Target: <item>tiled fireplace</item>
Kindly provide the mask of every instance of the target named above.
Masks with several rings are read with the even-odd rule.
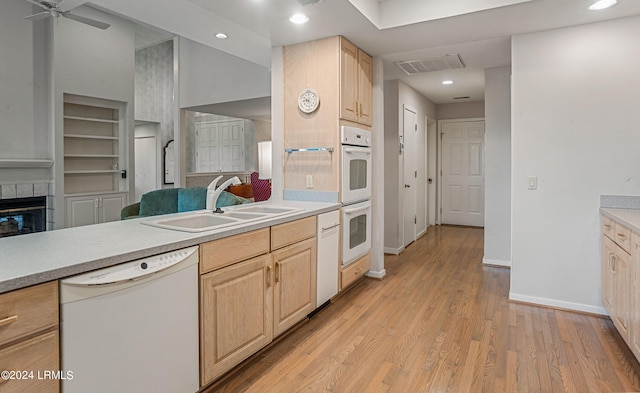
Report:
[[[10,236],[44,231],[51,226],[46,217],[51,217],[52,209],[51,211],[52,201],[49,183],[34,183],[32,184],[4,184],[0,185],[0,238]]]

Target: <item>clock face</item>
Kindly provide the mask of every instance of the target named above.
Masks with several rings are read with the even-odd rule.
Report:
[[[317,91],[311,88],[307,88],[300,93],[298,100],[298,105],[300,110],[305,113],[310,113],[316,110],[319,104],[319,97]]]

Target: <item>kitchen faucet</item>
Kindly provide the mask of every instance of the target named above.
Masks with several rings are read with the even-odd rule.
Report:
[[[207,188],[206,203],[206,209],[211,210],[216,213],[224,213],[220,208],[216,208],[216,204],[219,197],[223,190],[227,188],[230,184],[237,185],[241,184],[241,182],[237,176],[232,177],[224,182],[217,188],[216,187],[217,182],[224,176],[218,176],[209,184]]]

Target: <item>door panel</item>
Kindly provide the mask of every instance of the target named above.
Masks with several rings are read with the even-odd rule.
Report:
[[[484,226],[484,121],[456,121],[456,122],[442,122],[442,223],[459,225]]]
[[[404,109],[403,122],[404,149],[403,156],[403,197],[404,201],[403,206],[403,219],[404,223],[403,238],[403,245],[406,246],[416,240],[416,222],[417,210],[416,199],[417,183],[416,179],[417,165],[417,114],[406,108]]]

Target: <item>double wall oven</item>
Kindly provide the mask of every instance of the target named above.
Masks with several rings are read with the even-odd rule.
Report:
[[[342,158],[342,182],[340,191],[342,207],[342,265],[347,265],[368,252],[371,247],[371,168],[372,164],[371,143],[371,131],[349,126],[341,126]]]

